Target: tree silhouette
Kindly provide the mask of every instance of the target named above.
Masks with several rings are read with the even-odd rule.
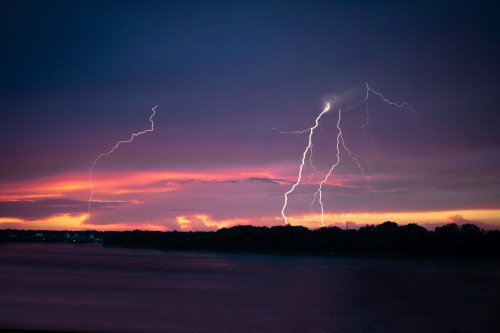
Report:
[[[388,221],[378,225],[369,225],[362,227],[358,230],[344,230],[337,227],[324,227],[313,230],[300,226],[291,226],[257,227],[245,225],[219,229],[215,232],[169,232],[133,231],[110,234],[105,240],[104,246],[118,246],[172,250],[235,251],[277,253],[315,253],[367,255],[421,255],[500,256],[500,231],[494,231],[486,232],[475,225],[467,224],[460,227],[455,224],[448,224],[430,231],[414,223],[402,226],[394,222]]]

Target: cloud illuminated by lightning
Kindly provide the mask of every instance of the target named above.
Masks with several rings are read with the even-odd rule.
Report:
[[[340,164],[340,150],[341,146],[347,152],[349,156],[356,164],[368,181],[370,181],[370,177],[366,173],[360,160],[362,160],[371,169],[370,163],[363,157],[352,152],[347,146],[343,137],[341,126],[342,111],[340,108],[338,111],[337,129],[338,131],[336,143],[337,157],[335,162],[331,167],[319,185],[319,187],[314,194],[311,206],[315,201],[317,196],[319,195],[318,201],[321,208],[321,222],[324,227],[324,209],[322,193],[323,186],[328,180],[334,170]],[[312,146],[313,148],[312,138],[314,130],[318,127],[321,116],[331,108],[328,102],[325,108],[316,119],[315,126],[305,130],[299,131],[279,132],[282,133],[292,133],[299,134],[309,132],[309,140],[308,145],[303,153],[297,180],[289,191],[284,194],[284,205],[281,212],[286,224],[288,223],[285,211],[288,201],[288,195],[292,193],[301,181],[302,171],[308,151],[310,153],[309,160],[311,165],[315,170],[312,160]],[[364,136],[368,138],[366,132],[366,128],[369,124],[370,120],[370,115],[368,103],[370,92],[380,97],[386,103],[401,109],[405,107],[409,109],[411,113],[417,116],[410,105],[406,103],[397,104],[384,97],[382,94],[374,90],[366,82],[366,95],[364,99],[352,106],[347,107],[347,110],[354,109],[361,104],[365,104],[365,120],[362,125]],[[373,138],[370,138],[373,144]]]
[[[93,194],[94,194],[93,190],[92,179],[92,172],[96,165],[96,164],[102,157],[107,156],[114,152],[120,144],[124,143],[128,143],[132,141],[136,137],[140,135],[144,134],[148,132],[153,132],[154,128],[154,123],[152,119],[155,116],[156,112],[157,105],[152,108],[153,113],[149,119],[151,124],[151,128],[137,133],[132,133],[132,134],[129,140],[118,141],[113,148],[109,151],[105,153],[99,155],[94,161],[90,169],[89,174],[90,197],[88,204],[88,222],[90,222],[91,209],[91,205],[93,198]]]

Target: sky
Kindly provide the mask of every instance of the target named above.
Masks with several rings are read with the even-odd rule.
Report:
[[[500,21],[496,18],[500,6],[494,1],[461,2],[353,1],[30,1],[3,1],[0,13],[1,48],[0,59],[0,156],[0,228],[79,230],[157,230],[206,231],[241,224],[270,226],[288,223],[312,228],[334,225],[344,228],[393,221],[400,224],[417,223],[431,228],[442,223],[475,223],[484,228],[500,228],[500,63]],[[153,128],[98,160],[92,170],[92,198],[89,215],[90,186],[88,173],[99,155],[107,153],[120,141],[128,141],[132,134],[150,129],[154,106]],[[322,186],[323,222],[318,190]],[[328,102],[331,108],[315,124]],[[311,137],[312,150],[306,150]]]

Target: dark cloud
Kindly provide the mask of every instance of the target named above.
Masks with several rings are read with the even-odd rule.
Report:
[[[240,181],[236,180],[215,180],[211,181],[200,181],[200,183],[237,183]]]
[[[248,178],[248,181],[253,182],[269,183],[274,184],[294,183],[293,181],[289,181],[282,179],[269,178],[261,177],[252,177]]]
[[[19,218],[31,220],[47,217],[60,214],[65,214],[84,213],[88,212],[88,201],[84,201],[68,199],[43,199],[41,200],[1,201],[0,204],[0,216],[3,217]],[[99,211],[111,209],[118,206],[128,204],[125,202],[107,202],[93,201],[91,206],[92,210]]]

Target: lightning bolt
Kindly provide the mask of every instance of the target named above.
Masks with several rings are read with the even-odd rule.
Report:
[[[315,202],[317,196],[321,209],[321,222],[324,227],[324,207],[322,193],[323,186],[341,161],[340,156],[341,147],[347,152],[349,156],[355,163],[365,177],[370,181],[370,176],[365,173],[361,160],[371,169],[371,164],[363,157],[352,152],[347,146],[343,137],[341,126],[342,115],[342,111],[339,107],[338,113],[337,128],[338,132],[336,142],[336,160],[320,183],[318,188],[313,197],[311,205]],[[288,195],[291,194],[300,183],[302,175],[302,171],[307,153],[310,152],[309,160],[312,167],[316,170],[312,161],[312,136],[314,131],[319,125],[319,120],[323,114],[327,112],[330,108],[330,104],[328,102],[325,108],[316,119],[315,126],[305,130],[299,131],[279,132],[282,133],[288,133],[301,134],[309,131],[309,141],[308,145],[303,153],[297,180],[289,191],[284,194],[284,205],[281,212],[286,224],[288,224],[285,212],[288,201]],[[374,90],[366,82],[366,94],[364,99],[354,105],[347,107],[346,110],[350,110],[354,109],[361,104],[365,104],[365,119],[362,125],[364,136],[368,138],[366,132],[366,128],[369,124],[370,120],[370,114],[368,104],[370,93],[377,95],[386,103],[401,109],[405,107],[418,118],[417,114],[413,110],[411,106],[407,103],[398,104],[387,99],[380,93]],[[374,140],[370,137],[373,145]]]
[[[337,153],[337,160],[331,167],[325,177],[321,182],[317,191],[316,191],[314,195],[313,202],[316,197],[317,194],[319,194],[319,198],[318,200],[321,207],[321,221],[322,225],[326,225],[324,223],[324,208],[322,200],[322,188],[323,184],[327,181],[329,177],[335,168],[340,162],[340,142],[341,140],[345,148],[345,144],[342,135],[342,131],[340,127],[341,119],[341,109],[339,109],[337,125],[338,132],[337,139],[336,147]]]
[[[366,94],[364,99],[354,105],[347,108],[348,110],[357,108],[361,104],[365,104],[365,120],[362,125],[363,131],[365,138],[369,138],[374,146],[374,142],[373,137],[369,137],[366,133],[366,128],[369,124],[370,120],[370,114],[368,102],[370,92],[378,96],[386,103],[392,106],[394,106],[400,109],[407,107],[412,114],[418,119],[418,115],[414,111],[408,103],[404,102],[400,104],[393,102],[386,98],[380,93],[374,90],[365,82],[366,88]]]
[[[137,133],[132,133],[132,134],[129,140],[122,140],[117,142],[110,151],[100,154],[94,161],[89,171],[89,175],[90,197],[88,203],[88,222],[90,222],[91,209],[91,205],[93,198],[93,194],[94,194],[93,190],[92,179],[92,173],[97,163],[102,157],[107,156],[114,152],[120,144],[124,143],[128,143],[132,141],[136,137],[145,133],[154,131],[154,123],[152,119],[156,113],[156,109],[158,105],[152,108],[153,114],[150,116],[149,120],[151,124],[151,128]]]
[[[307,129],[302,131],[284,132],[279,131],[282,133],[294,133],[298,134],[302,133],[309,132],[309,141],[308,145],[304,151],[302,156],[298,177],[296,182],[289,191],[284,194],[285,201],[282,209],[281,213],[285,221],[285,226],[287,223],[287,216],[285,215],[285,211],[287,204],[288,199],[288,195],[293,192],[300,182],[302,177],[302,172],[306,157],[308,152],[311,151],[312,147],[312,138],[314,131],[319,125],[319,121],[322,116],[327,112],[328,112],[330,108],[330,104],[326,103],[324,110],[318,115],[315,121],[315,125]]]

